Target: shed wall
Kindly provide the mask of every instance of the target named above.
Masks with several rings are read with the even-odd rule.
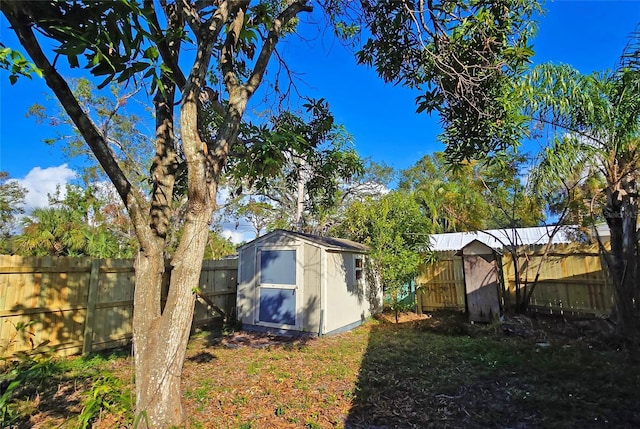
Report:
[[[321,260],[321,248],[306,243],[304,247],[304,256],[305,260],[304,265],[302,294],[303,300],[302,314],[303,322],[302,330],[306,332],[319,333],[320,325],[321,301],[321,277],[322,273]]]
[[[301,284],[297,284],[296,294],[301,294],[304,303],[302,308],[298,308],[296,318],[302,318],[302,330],[315,333],[319,327],[320,309],[310,309],[310,303],[317,301],[318,307],[320,291],[319,281],[320,257],[315,246],[304,244],[299,240],[293,237],[275,234],[265,236],[241,248],[239,254],[240,273],[237,302],[238,319],[245,325],[256,325],[256,310],[258,306],[256,289],[259,285],[259,268],[257,264],[257,252],[263,248],[296,247],[300,250],[297,254],[297,269],[302,271]],[[307,315],[307,308],[311,310]],[[301,254],[304,260],[300,260]],[[310,283],[307,291],[307,283]],[[318,280],[313,279],[317,276]]]
[[[253,313],[255,306],[255,285],[256,281],[255,256],[255,244],[244,247],[239,253],[239,273],[237,297],[237,318],[244,324],[253,324]]]
[[[355,255],[351,253],[333,253],[327,252],[327,297],[324,333],[328,333],[362,321],[370,315],[366,284],[364,280],[356,283],[354,270],[355,264],[354,259]]]
[[[473,322],[490,322],[500,316],[500,309],[498,289],[498,274],[495,259],[493,255],[472,254],[467,256],[466,252],[467,248],[465,248],[465,254],[463,257],[463,263],[465,271],[465,282],[467,298],[467,310],[469,314],[469,320]]]
[[[296,329],[315,334],[325,334],[355,326],[371,314],[371,303],[376,300],[381,308],[382,295],[375,292],[377,288],[368,288],[366,278],[356,281],[355,254],[348,252],[328,251],[324,246],[288,235],[275,233],[260,238],[239,249],[239,283],[237,299],[237,309],[239,319],[247,329],[268,330],[280,330],[275,324],[258,323],[256,312],[259,305],[257,298],[260,284],[257,256],[262,248],[297,248],[297,268],[299,276],[296,285]],[[295,329],[291,326],[285,329]]]

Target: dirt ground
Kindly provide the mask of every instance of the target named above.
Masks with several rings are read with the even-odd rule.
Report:
[[[396,327],[438,334],[453,338],[487,337],[525,339],[536,350],[552,344],[579,343],[599,349],[615,350],[619,347],[610,322],[605,319],[571,319],[543,316],[513,316],[491,325],[470,324],[461,313],[410,313],[400,313],[398,326],[393,314],[383,314],[374,322],[356,330],[324,338],[276,336],[242,331],[223,336],[204,333],[196,336],[190,341],[183,373],[183,402],[188,417],[187,428],[299,428],[390,429],[397,426],[357,426],[357,389],[362,383],[362,368],[375,338],[372,334],[385,326],[389,327],[384,335],[395,335]],[[30,419],[12,428],[70,428],[70,416],[82,412],[81,400],[89,393],[90,381],[67,380],[41,389],[21,406],[32,410]],[[450,413],[451,422],[442,427],[467,427],[465,414],[496,407],[486,401],[505,401],[504,390],[513,381],[498,377],[478,382],[473,386],[485,392],[483,397],[470,397],[466,387],[452,394],[431,392],[428,406],[438,413]],[[116,407],[101,411],[91,427],[101,429],[134,427]],[[133,359],[125,355],[111,362],[110,372],[127,388],[133,391]],[[422,423],[412,424],[413,411],[401,416],[407,423],[396,427],[420,428]],[[527,423],[517,427],[522,429],[540,427],[533,416]],[[409,396],[395,405],[400,409],[414,399]],[[375,400],[396,404],[396,400],[381,398]],[[439,427],[437,422],[423,427]],[[628,420],[640,419],[635,413]],[[448,368],[455,374],[459,368]]]

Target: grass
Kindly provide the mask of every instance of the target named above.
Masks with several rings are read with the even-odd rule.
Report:
[[[31,356],[23,354],[16,360],[6,362],[0,373],[0,393],[9,394],[5,403],[0,405],[0,427],[5,428],[39,427],[44,428],[69,428],[80,429],[87,428],[103,414],[109,414],[109,419],[114,423],[126,425],[133,421],[132,406],[132,396],[129,388],[130,382],[123,372],[123,363],[128,358],[121,352],[113,352],[108,354],[72,359],[54,358],[46,354]]]
[[[361,428],[378,427],[411,428],[559,428],[640,427],[640,369],[636,354],[593,335],[576,334],[569,329],[549,331],[541,325],[520,336],[505,336],[499,326],[470,326],[461,315],[440,314],[431,318],[398,324],[373,321],[350,332],[323,338],[281,342],[256,336],[238,346],[231,338],[204,333],[191,339],[183,375],[183,401],[188,417],[187,428]],[[55,376],[48,378],[53,386],[38,385],[24,390],[11,399],[12,410],[21,414],[21,423],[37,421],[43,427],[75,426],[91,392],[101,383],[107,383],[109,395],[91,421],[95,428],[132,427],[130,415],[125,411],[131,388],[131,359],[125,356],[56,360]],[[37,402],[35,392],[52,392],[55,385],[65,385],[76,379],[76,391],[68,390],[68,395],[76,394],[76,406],[56,411],[57,419],[47,426],[51,402]],[[64,394],[58,401],[66,405]]]

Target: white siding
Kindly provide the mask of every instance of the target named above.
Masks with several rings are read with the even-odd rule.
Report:
[[[356,282],[355,258],[364,258],[364,255],[326,248],[325,243],[319,243],[284,232],[276,231],[247,244],[239,249],[239,283],[237,301],[238,318],[247,329],[256,328],[294,329],[320,335],[350,328],[360,323],[371,314],[371,288],[367,287],[367,275]],[[266,250],[291,249],[296,250],[296,321],[295,326],[259,321],[259,304],[257,300],[257,291],[260,286],[258,277],[260,268],[256,265],[261,249]],[[265,289],[272,286],[264,284]]]
[[[253,324],[253,313],[255,305],[255,269],[255,245],[248,245],[239,252],[238,268],[239,274],[237,296],[237,318],[244,324]]]
[[[302,303],[303,331],[319,334],[320,324],[321,302],[321,257],[322,251],[319,247],[308,244],[304,245],[304,259],[305,257],[304,271],[303,290],[301,291],[303,299]]]
[[[365,282],[355,282],[354,266],[354,254],[348,253],[327,253],[327,297],[325,321],[325,334],[362,321],[370,315]]]

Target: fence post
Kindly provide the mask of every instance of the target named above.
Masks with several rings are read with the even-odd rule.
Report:
[[[90,279],[87,303],[87,307],[85,321],[84,337],[82,353],[84,355],[91,353],[93,336],[94,321],[99,282],[101,259],[93,259],[91,266]]]

